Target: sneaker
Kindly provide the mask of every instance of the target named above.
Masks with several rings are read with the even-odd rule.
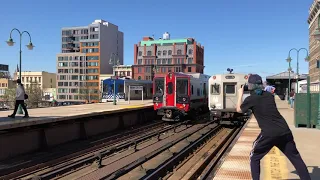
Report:
[[[14,115],[8,115],[8,117],[12,118],[16,118],[15,117]]]
[[[24,118],[29,118],[29,115],[25,115],[25,116],[22,117]]]

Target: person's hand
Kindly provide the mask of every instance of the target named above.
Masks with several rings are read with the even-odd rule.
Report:
[[[244,90],[244,84],[238,91],[238,96],[241,97],[242,97]]]

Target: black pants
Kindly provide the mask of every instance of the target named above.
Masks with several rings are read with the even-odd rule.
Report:
[[[28,116],[28,112],[26,107],[24,103],[24,100],[16,100],[15,105],[14,111],[12,115],[15,116],[19,106],[20,104],[23,109],[25,113],[25,116]]]
[[[286,156],[288,158],[295,168],[301,180],[311,180],[311,178],[307,169],[307,167],[301,157],[296,147],[292,133],[291,133],[278,137],[267,137],[260,134],[254,142],[253,145],[253,149],[250,154],[250,160],[251,172],[253,180],[259,180],[260,178],[260,160],[275,146],[279,148]]]

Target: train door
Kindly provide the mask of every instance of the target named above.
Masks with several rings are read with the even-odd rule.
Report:
[[[175,106],[175,78],[172,73],[169,73],[166,77],[166,98],[165,96],[166,100],[166,106]]]
[[[233,109],[236,107],[237,99],[236,93],[237,95],[236,88],[236,83],[224,83],[223,86],[223,94],[224,92],[223,97],[224,97],[223,106],[224,109]]]

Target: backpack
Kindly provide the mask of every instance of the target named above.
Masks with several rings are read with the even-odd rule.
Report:
[[[28,99],[28,95],[26,94],[24,94],[24,99],[27,100]]]

